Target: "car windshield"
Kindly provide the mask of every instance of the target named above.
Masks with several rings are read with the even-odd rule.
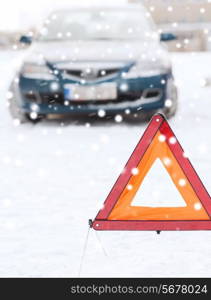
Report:
[[[52,14],[46,21],[44,26],[41,28],[38,39],[43,41],[60,40],[125,40],[136,39],[134,40],[144,39],[151,36],[153,27],[149,18],[145,15],[145,11],[141,10],[122,10],[97,9],[93,10],[77,10],[69,12],[60,12]]]

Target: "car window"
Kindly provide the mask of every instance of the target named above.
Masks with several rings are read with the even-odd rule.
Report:
[[[106,40],[113,40],[144,39],[150,37],[153,29],[153,25],[150,20],[146,17],[145,12],[133,10],[90,10],[92,11],[87,10],[83,11],[61,12],[52,14],[41,29],[38,38],[40,40]]]

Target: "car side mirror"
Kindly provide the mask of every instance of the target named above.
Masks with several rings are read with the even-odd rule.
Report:
[[[20,37],[19,41],[21,44],[30,45],[32,42],[32,37],[23,35],[23,36]]]
[[[161,33],[160,36],[160,41],[166,41],[164,42],[172,41],[177,39],[177,36],[175,34],[171,33]]]

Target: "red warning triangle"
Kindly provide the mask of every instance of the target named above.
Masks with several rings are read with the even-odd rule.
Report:
[[[135,149],[104,203],[104,207],[100,210],[91,226],[96,230],[154,230],[158,231],[165,230],[211,230],[211,199],[196,172],[188,159],[185,155],[183,150],[165,118],[160,114],[156,114],[151,120],[141,139]],[[178,191],[185,201],[186,206],[180,207],[166,207],[134,206],[132,202],[137,192],[141,187],[143,180],[157,158],[161,161],[163,166],[169,174]],[[169,201],[171,201],[171,195],[169,195]]]

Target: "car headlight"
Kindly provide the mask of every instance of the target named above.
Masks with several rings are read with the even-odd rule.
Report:
[[[21,70],[22,76],[29,78],[36,79],[49,80],[53,80],[55,79],[55,75],[53,74],[52,70],[51,70],[44,64],[26,63],[24,63]]]
[[[140,61],[135,64],[128,72],[123,74],[123,77],[127,79],[141,77],[147,77],[159,75],[168,73],[171,69],[171,64],[169,60],[162,60],[156,59],[158,60],[145,61],[143,60],[142,62]]]

